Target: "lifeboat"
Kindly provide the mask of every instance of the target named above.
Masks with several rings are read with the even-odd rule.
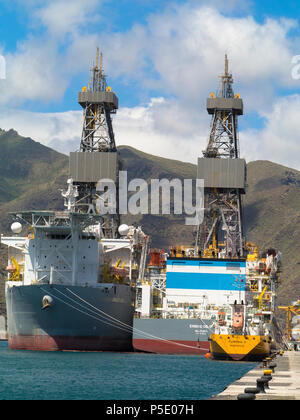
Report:
[[[6,267],[6,271],[10,272],[8,273],[13,273],[18,269],[12,264],[11,264]]]
[[[239,312],[237,312],[233,314],[233,320],[232,325],[235,330],[241,330],[243,329],[243,325],[244,319],[243,314]]]
[[[218,323],[221,327],[222,326],[226,325],[226,319],[225,321],[226,315],[226,313],[222,311],[218,311]]]

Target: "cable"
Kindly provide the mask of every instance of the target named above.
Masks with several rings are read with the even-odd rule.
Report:
[[[96,320],[108,325],[112,326],[112,324],[103,320],[100,319],[86,312],[84,312],[70,304],[64,301],[57,296],[46,290],[41,287],[41,288],[44,292],[49,294],[56,299],[66,305]],[[125,328],[113,325],[114,327],[124,331],[128,332],[128,330],[125,330]]]
[[[158,337],[146,332],[130,326],[119,320],[106,313],[98,308],[94,306],[76,294],[71,290],[68,287],[67,290],[79,299],[96,310],[97,311],[103,314],[107,317],[110,318],[116,322],[117,322],[126,327],[131,329],[133,332],[137,332],[144,336],[153,338],[173,344],[194,349],[196,347],[186,345],[169,340]],[[208,349],[197,347],[198,349],[206,350]],[[67,297],[69,296],[64,295]]]
[[[153,335],[146,332],[130,326],[127,324],[115,318],[96,307],[89,303],[69,289],[67,287],[67,290],[79,299],[96,310],[104,315],[97,315],[98,317],[101,316],[104,320],[96,317],[75,307],[72,305],[64,301],[57,296],[44,289],[41,287],[44,292],[49,294],[61,302],[74,309],[92,318],[105,324],[121,330],[127,332],[131,332],[135,331],[146,337],[154,338],[154,339],[182,347],[195,349],[196,348],[200,350],[207,350],[206,348],[196,347],[183,344],[179,343],[159,337]],[[95,313],[95,312],[88,308],[86,308],[78,302],[66,295],[62,292],[57,289],[53,289],[58,292],[78,305],[85,309]],[[107,321],[108,317],[109,318],[113,319],[114,325],[112,321]],[[121,324],[119,325],[115,325],[114,324]]]

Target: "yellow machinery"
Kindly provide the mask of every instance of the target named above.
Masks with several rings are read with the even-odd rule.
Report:
[[[111,261],[108,261],[104,266],[103,278],[105,283],[109,283],[114,282],[122,284],[124,281],[125,277],[129,274],[129,270],[125,267],[126,265],[126,260],[122,263],[121,259],[118,259],[116,263],[113,265],[111,265]]]
[[[11,281],[20,281],[20,266],[14,257],[12,257],[10,258],[12,265],[7,267],[7,271],[8,271],[11,273],[9,279]]]
[[[267,286],[265,286],[261,293],[259,295],[254,297],[254,298],[258,300],[259,309],[262,309],[262,303],[263,297],[267,289]]]
[[[286,326],[287,340],[290,341],[291,339],[291,335],[292,327],[291,329],[292,314],[296,315],[300,314],[300,300],[297,301],[297,302],[292,305],[288,306],[278,306],[278,309],[284,310],[287,312],[286,317]]]
[[[250,261],[257,261],[255,260],[259,259],[258,246],[255,244],[251,242],[247,242],[245,247],[249,252],[248,257],[247,255],[247,260]]]
[[[207,246],[209,247],[204,249],[204,255],[202,255],[206,258],[214,258],[218,257],[219,249],[218,250],[217,232],[216,223],[213,223],[214,226],[212,236],[212,243]],[[216,222],[217,214],[215,210],[213,213],[213,218],[214,222]],[[217,195],[217,191],[215,187],[214,192],[216,198]]]

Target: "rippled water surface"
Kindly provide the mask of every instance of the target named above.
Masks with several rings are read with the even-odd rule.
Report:
[[[254,367],[254,363],[245,363],[223,362],[208,360],[201,356],[163,355],[136,353],[42,352],[9,350],[6,342],[0,342],[0,399],[19,400],[57,400],[61,399],[74,400],[184,400],[202,400],[221,392],[224,388]]]

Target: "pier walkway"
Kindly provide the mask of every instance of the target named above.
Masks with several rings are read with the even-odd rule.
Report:
[[[271,361],[277,365],[272,374],[272,378],[269,382],[269,388],[265,388],[265,393],[259,393],[255,394],[255,400],[300,400],[300,351],[287,351],[282,356],[278,355]],[[229,400],[238,399],[238,394],[244,394],[245,388],[256,388],[257,386],[256,380],[260,378],[264,375],[264,369],[269,369],[269,367],[263,367],[262,363],[261,363],[251,370],[245,375],[227,387],[224,391],[217,395],[212,397],[213,400]]]

